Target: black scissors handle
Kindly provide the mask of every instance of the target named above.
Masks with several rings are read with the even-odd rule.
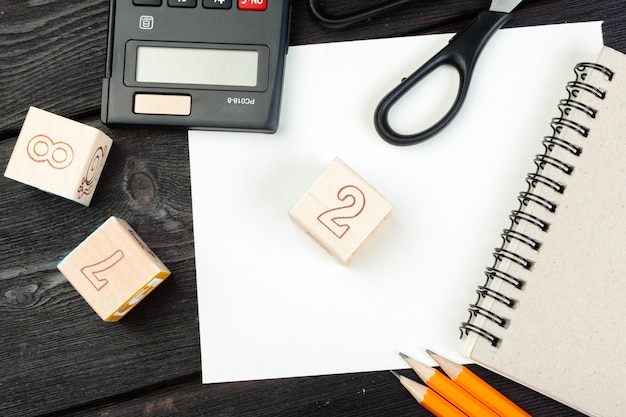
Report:
[[[494,33],[506,23],[510,17],[510,13],[487,11],[482,11],[468,27],[453,37],[445,47],[383,98],[377,107],[374,118],[375,126],[378,133],[384,140],[395,145],[410,145],[419,143],[435,135],[454,119],[461,107],[465,99],[476,62],[483,48]],[[418,133],[412,134],[398,134],[389,124],[389,112],[398,101],[420,81],[435,70],[444,65],[450,65],[457,71],[460,77],[460,83],[456,98],[449,110],[437,123]]]

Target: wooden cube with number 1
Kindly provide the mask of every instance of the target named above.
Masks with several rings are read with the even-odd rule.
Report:
[[[327,168],[317,180],[289,211],[290,217],[305,231],[333,255],[346,265],[354,254],[362,247],[392,211],[392,205],[377,191],[341,160],[336,158]]]
[[[102,319],[106,321],[118,321],[170,275],[170,271],[126,222],[116,217],[111,217],[98,228],[60,262],[57,267],[61,272]]]
[[[113,141],[100,130],[31,106],[28,112],[5,172],[6,177],[89,206]]]

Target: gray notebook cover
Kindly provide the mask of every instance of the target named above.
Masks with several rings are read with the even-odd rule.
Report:
[[[462,327],[467,335],[466,355],[482,365],[592,416],[615,417],[626,415],[626,95],[626,56],[605,46],[596,62],[614,72],[610,81],[602,70],[591,66],[577,67],[573,82],[569,84],[560,105],[560,120],[551,123],[555,133],[543,141],[547,151],[536,160],[537,171],[528,175],[529,188],[520,193],[520,206],[514,212],[501,246],[494,251],[494,267],[487,270],[490,276],[478,290],[484,293],[469,310],[474,312]],[[525,284],[519,289],[509,282],[516,278]],[[573,145],[582,150],[578,156]],[[559,120],[559,109],[554,114]]]

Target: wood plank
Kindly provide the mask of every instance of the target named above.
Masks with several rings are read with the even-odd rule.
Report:
[[[0,330],[2,335],[0,415],[32,415],[64,408],[69,404],[81,404],[197,372],[199,368],[199,341],[189,174],[186,133],[182,131],[109,130],[96,120],[90,123],[114,138],[114,144],[90,208],[0,176],[0,241],[2,264],[0,271]],[[119,323],[104,323],[59,272],[55,264],[112,214],[125,219],[169,268],[173,274]],[[0,166],[6,166],[15,139],[0,141]]]
[[[174,385],[161,387],[123,400],[113,399],[93,407],[77,410],[67,410],[63,417],[134,417],[140,415],[148,415],[152,417],[187,416],[226,416],[249,417],[267,416],[278,417],[321,417],[336,416],[353,417],[389,415],[394,416],[428,417],[432,415],[418,404],[388,371],[323,376],[209,385],[202,385],[199,375],[193,376]],[[476,365],[469,365],[473,371],[491,382],[504,394],[508,396],[534,416],[569,417],[581,417],[585,416],[555,401],[539,395],[526,387],[514,386],[506,379]],[[413,371],[400,370],[405,376],[415,379]]]
[[[99,111],[99,99],[105,59],[106,37],[106,25],[108,13],[108,1],[40,1],[27,2],[3,2],[1,7],[0,42],[2,50],[0,57],[0,90],[2,97],[0,104],[0,112],[3,116],[0,126],[0,134],[19,127],[29,106],[33,105],[66,116],[71,116]]]
[[[386,372],[212,385],[200,385],[200,360],[187,139],[184,131],[107,129],[99,122],[100,84],[104,67],[108,0],[34,0],[26,2],[6,2],[0,8],[0,167],[6,167],[19,128],[31,104],[85,122],[104,131],[114,139],[114,146],[89,209],[0,176],[0,347],[0,415],[40,415],[65,410],[65,415],[181,415],[276,416],[381,415],[426,415]],[[171,270],[173,275],[119,323],[103,323],[56,269],[56,263],[112,214],[126,219]],[[397,12],[358,29],[331,31],[320,27],[308,16],[304,0],[294,0],[291,44],[299,44],[403,35],[421,32],[458,30],[465,21],[447,22],[485,6],[485,0],[449,1],[450,7],[441,7],[441,0],[426,0],[409,12]],[[591,6],[584,0],[529,1],[516,13],[509,26],[605,19],[605,43],[626,53],[623,0],[599,0]],[[487,373],[490,380],[534,414],[549,416],[575,416],[570,409],[499,377]],[[355,9],[366,1],[338,0],[329,6],[334,13]]]
[[[40,0],[27,7],[21,2],[8,2],[2,8],[0,31],[0,90],[2,94],[0,109],[3,118],[0,122],[0,137],[14,134],[19,128],[29,106],[33,105],[68,117],[99,114],[102,78],[104,73],[107,24],[108,20],[108,0],[96,0],[77,2],[67,0],[49,1]],[[399,11],[360,27],[346,30],[332,30],[321,27],[310,18],[304,0],[293,0],[291,45],[396,36],[421,33],[458,31],[486,2],[482,0],[468,0],[450,1],[451,7],[441,7],[441,1],[427,0],[405,12]],[[624,45],[624,26],[616,16],[620,16],[622,6],[617,1],[602,0],[591,7],[583,0],[546,2],[534,0],[520,8],[506,26],[517,26],[593,20],[607,20],[607,43],[617,48]],[[355,0],[344,0],[333,2],[326,2],[329,12],[339,14],[355,10],[365,4],[376,4],[377,0],[362,2]]]

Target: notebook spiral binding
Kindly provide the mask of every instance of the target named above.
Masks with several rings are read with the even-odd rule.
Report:
[[[549,222],[525,210],[531,203],[542,208],[548,213],[555,213],[558,204],[535,191],[540,184],[559,194],[566,192],[566,185],[544,174],[548,166],[570,176],[574,169],[573,165],[553,156],[553,152],[557,147],[576,157],[583,153],[582,147],[563,139],[564,132],[572,131],[583,137],[588,137],[589,128],[570,119],[572,111],[580,112],[590,118],[596,118],[596,110],[579,99],[583,93],[590,94],[600,99],[604,99],[606,93],[601,89],[586,82],[586,78],[591,71],[600,71],[606,79],[611,80],[614,72],[602,65],[584,62],[575,66],[574,71],[576,79],[566,84],[567,98],[559,102],[558,107],[561,115],[551,120],[552,134],[543,138],[544,152],[535,157],[536,171],[528,174],[526,180],[528,188],[518,194],[519,207],[510,213],[511,226],[502,232],[503,244],[493,251],[494,265],[485,269],[486,282],[477,288],[478,297],[476,302],[469,306],[469,320],[460,324],[461,338],[473,333],[487,340],[492,346],[497,347],[501,344],[502,339],[476,323],[479,316],[494,323],[499,327],[506,328],[509,324],[509,319],[486,308],[480,304],[482,299],[490,298],[510,308],[515,308],[516,299],[490,287],[490,282],[498,280],[508,285],[515,290],[523,291],[524,281],[499,268],[503,262],[514,263],[529,271],[533,267],[533,260],[506,248],[513,240],[537,252],[541,248],[541,242],[533,236],[515,230],[515,226],[525,222],[544,233],[549,231]],[[504,290],[509,291],[505,285]]]

